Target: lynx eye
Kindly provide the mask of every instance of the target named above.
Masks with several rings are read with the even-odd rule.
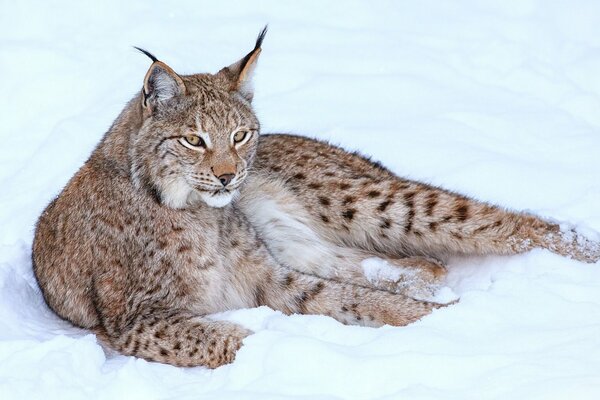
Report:
[[[204,142],[203,139],[198,136],[194,135],[186,135],[184,138],[185,141],[189,144],[196,147],[204,146]]]
[[[246,137],[248,134],[248,132],[246,131],[238,131],[234,134],[233,139],[234,143],[239,143],[243,141]]]

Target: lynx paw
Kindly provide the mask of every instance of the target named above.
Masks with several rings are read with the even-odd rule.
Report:
[[[206,359],[203,364],[209,368],[213,369],[233,362],[238,351],[241,347],[244,339],[252,333],[251,331],[239,326],[227,323],[223,323],[214,331],[223,336],[216,340],[213,340]]]
[[[457,297],[451,289],[443,285],[443,281],[446,274],[446,269],[442,264],[432,259],[420,257],[414,257],[398,260],[389,260],[373,257],[363,261],[362,265],[365,276],[373,286],[393,293],[402,294],[417,300],[427,301],[436,303],[445,304],[455,301]]]
[[[558,254],[580,261],[588,263],[597,263],[600,259],[600,242],[592,240],[583,235],[572,228],[561,230],[557,232],[548,233],[548,249]]]

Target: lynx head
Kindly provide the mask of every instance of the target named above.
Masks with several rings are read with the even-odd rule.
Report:
[[[256,151],[260,126],[251,106],[253,94],[251,78],[261,50],[261,46],[266,30],[266,26],[259,35],[253,50],[240,60],[214,74],[178,75],[168,66],[144,50],[139,49],[151,58],[153,62],[145,77],[141,96],[142,126],[130,139],[130,156],[133,180],[138,185],[150,190],[162,204],[175,208],[184,208],[195,205],[202,201],[212,207],[222,207],[230,203],[243,183]]]

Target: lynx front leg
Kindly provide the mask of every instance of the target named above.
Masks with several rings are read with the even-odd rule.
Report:
[[[119,352],[153,361],[188,367],[201,365],[213,368],[232,362],[238,349],[241,347],[243,339],[251,333],[247,329],[229,322],[219,321],[212,321],[186,313],[150,311],[139,315],[124,328],[116,320],[104,321],[104,326],[94,329],[100,339]]]

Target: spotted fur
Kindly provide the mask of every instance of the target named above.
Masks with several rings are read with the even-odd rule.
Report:
[[[449,254],[512,254],[540,247],[587,261],[598,260],[598,244],[561,232],[557,226],[531,215],[509,212],[442,189],[398,178],[379,164],[322,142],[290,135],[269,135],[259,138],[260,125],[252,109],[251,75],[261,50],[262,32],[254,49],[242,59],[217,73],[182,76],[154,57],[139,94],[130,101],[90,157],[57,198],[43,212],[37,224],[33,246],[33,269],[48,305],[60,316],[76,325],[94,331],[105,344],[121,353],[180,366],[217,366],[231,362],[249,331],[236,324],[210,320],[206,315],[232,309],[265,305],[286,313],[325,314],[345,323],[373,326],[409,324],[441,305],[420,299],[437,284],[446,270],[439,262],[425,255],[442,257]],[[403,271],[396,280],[368,280],[360,262],[378,256]]]

